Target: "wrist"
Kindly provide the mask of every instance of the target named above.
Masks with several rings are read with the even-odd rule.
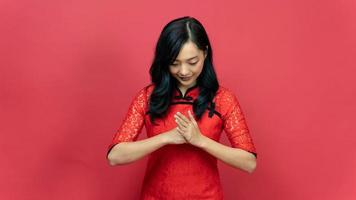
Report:
[[[208,140],[208,139],[205,135],[201,135],[200,138],[195,146],[197,146],[199,148],[204,149],[206,147]]]
[[[168,138],[165,131],[164,133],[158,134],[157,137],[159,137],[159,140],[162,145],[165,145],[170,144],[169,137]]]

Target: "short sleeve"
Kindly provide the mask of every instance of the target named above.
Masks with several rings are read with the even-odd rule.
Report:
[[[108,155],[112,148],[117,144],[121,142],[125,142],[136,141],[143,128],[145,116],[145,109],[147,105],[147,99],[146,92],[147,92],[146,88],[143,88],[137,93],[136,94],[131,102],[124,118],[121,124],[114,135],[111,142],[107,148],[107,155]]]
[[[239,148],[249,152],[253,154],[257,157],[256,149],[250,134],[249,129],[246,122],[245,117],[242,111],[239,103],[236,96],[230,91],[227,91],[224,100],[224,105],[227,107],[225,115],[223,115],[223,128],[233,148]]]

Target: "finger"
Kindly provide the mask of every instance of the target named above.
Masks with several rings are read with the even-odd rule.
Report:
[[[188,126],[183,124],[182,123],[179,119],[176,119],[176,123],[179,128],[184,131]]]
[[[178,123],[177,126],[178,127],[179,127],[181,131],[185,131],[187,128],[187,127],[183,125]]]
[[[190,111],[191,110],[188,110],[188,114],[191,121],[194,122],[195,120]]]
[[[179,127],[176,128],[179,133],[183,135],[185,132]]]
[[[183,125],[188,126],[190,121],[188,120],[187,119],[184,115],[178,112],[175,116],[181,124],[185,124]]]
[[[179,112],[177,112],[177,116],[181,119],[186,123],[189,124],[190,122],[190,121],[186,116]]]
[[[193,115],[190,111],[189,109],[188,111],[189,117],[191,121],[194,125],[197,125],[197,123]]]
[[[187,127],[189,125],[185,123],[182,119],[177,116],[175,116],[175,120],[178,125],[183,127]]]

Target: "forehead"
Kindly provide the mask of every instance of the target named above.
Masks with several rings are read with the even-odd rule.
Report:
[[[196,44],[188,40],[182,47],[176,59],[177,60],[186,60],[196,56],[199,56],[202,51],[195,45]]]

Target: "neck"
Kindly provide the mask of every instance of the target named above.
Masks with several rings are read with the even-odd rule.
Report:
[[[188,89],[193,87],[196,86],[196,81],[195,83],[191,84],[193,85],[187,86],[178,85],[178,87],[184,97],[185,95],[185,94]]]

